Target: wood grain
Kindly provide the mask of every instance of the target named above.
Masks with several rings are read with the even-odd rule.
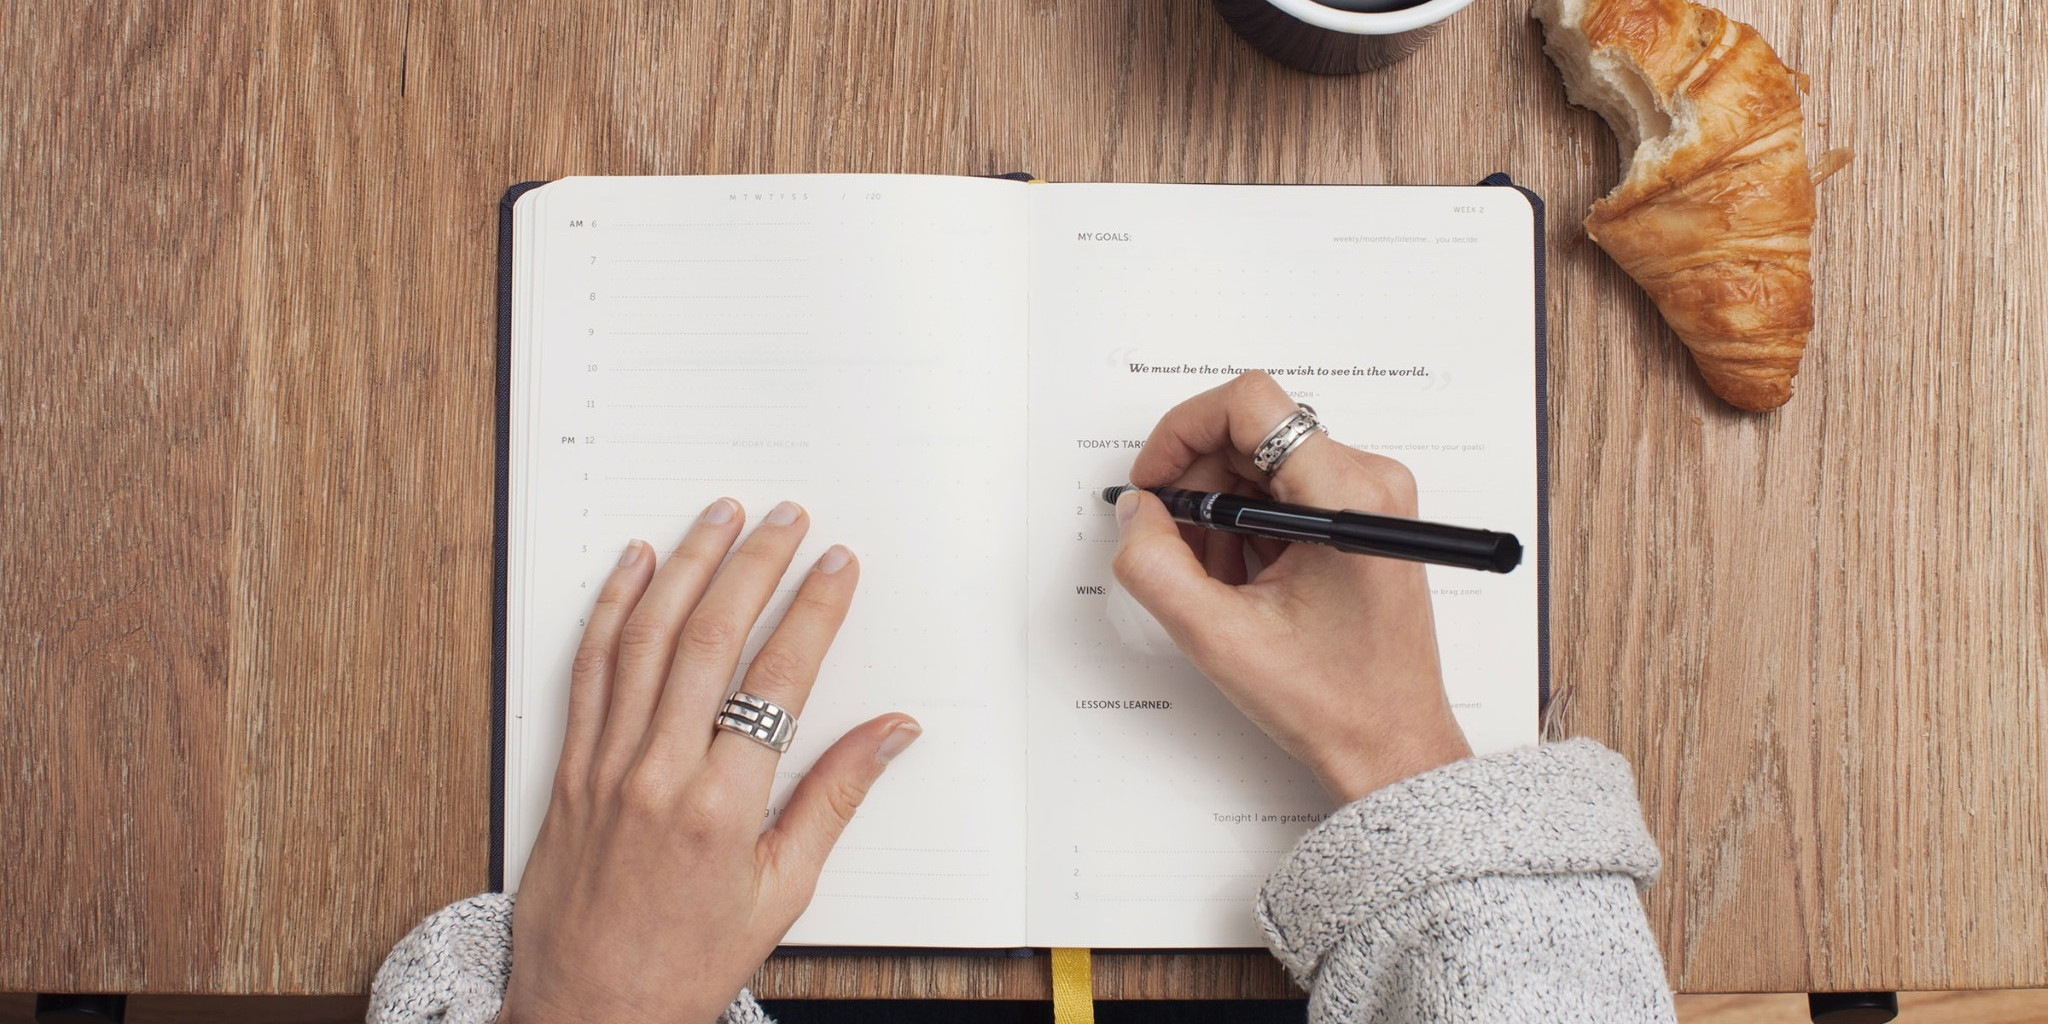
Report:
[[[1811,76],[1815,145],[1855,145],[1859,159],[1821,191],[1818,331],[1788,408],[1757,418],[1718,405],[1645,298],[1577,229],[1580,212],[1617,179],[1614,146],[1596,116],[1567,106],[1521,0],[1481,0],[1394,69],[1359,78],[1310,77],[1264,61],[1193,0],[1037,0],[731,4],[274,1],[258,4],[23,5],[0,14],[0,323],[0,424],[0,758],[0,989],[361,993],[384,950],[421,914],[484,885],[489,644],[495,199],[510,182],[576,173],[1031,170],[1058,180],[1466,182],[1505,169],[1549,199],[1555,663],[1565,731],[1598,737],[1632,759],[1667,868],[1645,899],[1676,984],[1689,991],[2048,986],[2048,792],[2048,583],[2044,298],[2048,30],[2020,0],[1929,0],[1908,21],[1886,7],[1724,0]],[[808,959],[771,962],[760,982],[772,994],[1042,995],[1039,961]],[[1096,972],[1103,995],[1281,994],[1287,983],[1261,958],[1122,958]]]
[[[5,461],[0,461],[0,637],[0,746],[7,764],[0,790],[0,988],[99,977],[123,986],[184,986],[231,955],[219,925],[232,896],[220,868],[234,841],[223,812],[235,775],[225,747],[234,634],[228,624],[234,527],[229,499],[241,450],[238,330],[249,300],[240,283],[247,28],[237,12],[114,11],[52,25],[11,13],[0,17],[0,118],[5,118],[0,209],[0,317],[11,333],[0,354]]]

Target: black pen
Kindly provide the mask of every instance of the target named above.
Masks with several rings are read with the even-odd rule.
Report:
[[[1521,564],[1522,547],[1515,535],[1348,510],[1328,510],[1218,492],[1205,492],[1166,488],[1150,488],[1177,521],[1207,528],[1284,541],[1298,541],[1329,546],[1347,552],[1506,573]],[[1119,495],[1133,487],[1122,485],[1103,489],[1101,498],[1114,506]]]

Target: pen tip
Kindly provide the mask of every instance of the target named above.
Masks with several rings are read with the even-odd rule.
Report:
[[[1121,493],[1130,488],[1128,485],[1117,485],[1102,489],[1099,493],[1102,500],[1111,505],[1115,505]]]

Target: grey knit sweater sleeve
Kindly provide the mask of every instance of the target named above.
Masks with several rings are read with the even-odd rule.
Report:
[[[511,969],[511,927],[514,897],[503,893],[486,893],[456,902],[431,915],[412,930],[391,951],[375,976],[367,1016],[368,1024],[489,1024],[497,1018]],[[717,1020],[717,1024],[775,1024],[744,988]]]
[[[1264,884],[1255,909],[1272,951],[1309,993],[1310,1022],[1674,1022],[1674,1003],[1637,893],[1658,871],[1658,854],[1643,822],[1632,774],[1623,758],[1590,741],[1577,740],[1457,762],[1379,790],[1341,809],[1299,841]]]

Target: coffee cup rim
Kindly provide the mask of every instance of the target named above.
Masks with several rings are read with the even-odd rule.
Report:
[[[1302,22],[1336,32],[1369,35],[1387,35],[1412,31],[1440,21],[1473,2],[1473,0],[1429,0],[1415,7],[1389,12],[1356,12],[1339,10],[1311,0],[1267,0],[1275,7]]]

